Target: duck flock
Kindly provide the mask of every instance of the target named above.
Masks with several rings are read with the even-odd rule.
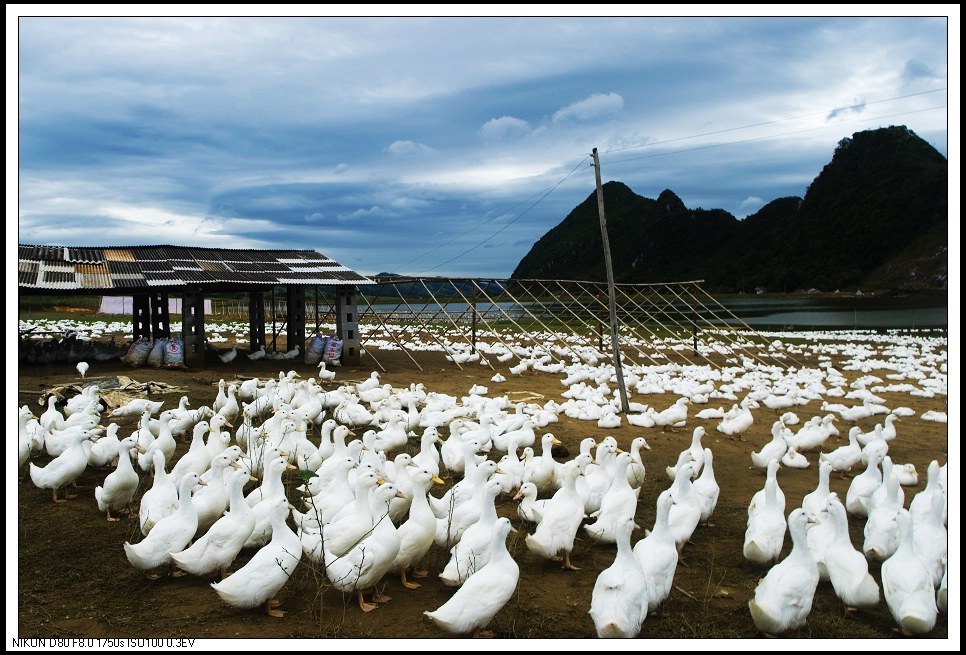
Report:
[[[213,400],[195,407],[185,395],[176,408],[141,397],[113,409],[103,401],[95,379],[69,400],[50,397],[42,413],[24,405],[19,412],[20,465],[37,489],[49,490],[53,503],[67,502],[72,483],[92,467],[105,475],[93,494],[107,522],[130,510],[141,531],[122,547],[132,569],[150,578],[191,575],[211,580],[211,593],[233,608],[263,608],[270,616],[284,616],[278,596],[298,566],[315,566],[366,614],[388,601],[386,582],[394,577],[404,589],[415,589],[430,573],[423,564],[433,549],[445,553],[446,565],[434,573],[454,593],[442,604],[423,613],[442,633],[485,635],[487,626],[517,591],[521,565],[506,548],[509,534],[519,531],[530,554],[576,570],[574,546],[578,536],[611,547],[611,565],[601,569],[585,606],[600,637],[636,637],[672,591],[676,569],[685,562],[691,537],[712,525],[721,487],[735,471],[716,472],[714,440],[739,440],[754,425],[770,426],[770,441],[749,445],[747,467],[762,479],[762,489],[749,498],[742,556],[762,573],[746,614],[761,634],[775,637],[805,627],[820,581],[830,582],[847,615],[884,602],[902,635],[928,635],[947,606],[947,463],[932,460],[923,489],[907,497],[904,490],[919,483],[916,467],[891,459],[890,446],[916,437],[902,422],[916,413],[882,396],[934,399],[938,409],[920,415],[920,420],[946,421],[946,337],[913,333],[809,333],[767,344],[768,353],[817,362],[817,366],[771,365],[747,354],[723,353],[719,365],[625,365],[622,376],[633,402],[622,412],[614,366],[589,346],[566,349],[525,345],[509,348],[507,333],[469,358],[459,345],[444,347],[449,358],[500,360],[508,375],[556,375],[562,383],[560,399],[513,401],[495,390],[507,378],[499,372],[461,397],[433,391],[424,382],[395,387],[374,371],[360,382],[340,383],[337,368],[281,371],[265,379],[221,380]],[[786,505],[779,472],[784,468],[814,470],[818,484],[797,506]],[[675,461],[649,461],[647,437],[679,431],[689,436]],[[578,452],[560,451],[554,425],[563,417],[589,422]],[[655,507],[654,524],[635,540],[635,517],[642,502]],[[512,496],[515,511],[500,517],[497,498]],[[846,495],[830,491],[832,477],[850,479]],[[398,348],[398,340],[369,340],[367,348]],[[611,432],[635,432],[625,452]],[[862,543],[852,543],[848,526],[864,525]],[[645,478],[665,488],[655,495],[643,491]],[[127,436],[119,434],[123,420],[138,426]],[[436,337],[425,345],[429,350],[447,343]],[[229,572],[244,551],[252,555]]]

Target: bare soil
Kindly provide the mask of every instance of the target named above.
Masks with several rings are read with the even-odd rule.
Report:
[[[278,596],[287,615],[277,620],[258,610],[239,610],[222,603],[207,580],[190,576],[149,581],[127,561],[122,544],[141,540],[136,515],[110,524],[98,510],[92,493],[110,471],[89,468],[78,481],[78,498],[55,506],[49,491],[36,488],[22,469],[18,486],[18,558],[17,629],[19,637],[106,638],[386,638],[409,639],[451,637],[435,628],[422,612],[441,606],[454,592],[437,579],[448,555],[435,545],[424,562],[431,573],[418,590],[407,590],[394,578],[385,580],[385,592],[393,598],[371,613],[362,613],[354,599],[329,586],[323,573],[303,561]],[[736,438],[715,431],[716,420],[701,421],[692,416],[703,406],[692,406],[686,428],[674,432],[628,426],[602,431],[595,423],[562,417],[548,428],[574,456],[583,437],[614,435],[626,451],[635,436],[644,436],[652,450],[642,452],[648,469],[636,516],[638,525],[649,528],[654,524],[656,496],[671,484],[664,470],[690,442],[693,428],[700,424],[708,430],[703,444],[712,449],[721,495],[709,526],[700,526],[685,547],[669,599],[644,622],[641,638],[708,639],[758,637],[747,604],[765,570],[749,563],[741,554],[749,500],[764,483],[764,473],[751,467],[750,453],[767,443],[776,413],[759,408],[753,428]],[[588,611],[597,574],[612,563],[617,548],[598,544],[580,531],[572,556],[577,572],[529,553],[523,538],[533,530],[516,516],[516,502],[505,494],[497,499],[499,513],[509,517],[518,531],[511,534],[507,544],[521,571],[516,594],[488,626],[501,638],[591,638],[597,635]],[[533,371],[517,376],[493,362],[508,381],[499,384],[489,381],[495,371],[475,363],[460,369],[436,353],[416,353],[422,372],[401,352],[378,352],[381,380],[399,388],[422,381],[428,390],[464,396],[475,383],[489,386],[491,396],[507,394],[511,400],[537,395],[563,402],[561,377]],[[88,382],[124,375],[140,381],[162,381],[185,388],[193,407],[213,403],[219,379],[268,378],[290,368],[309,378],[317,369],[299,361],[249,361],[241,355],[229,366],[212,359],[205,370],[132,369],[117,362],[91,364]],[[946,424],[920,420],[919,415],[929,409],[946,411],[946,397],[927,399],[884,393],[890,407],[909,406],[918,414],[899,423],[899,435],[890,445],[890,454],[897,463],[912,462],[920,473],[919,485],[905,488],[906,503],[925,486],[925,473],[930,460],[947,461],[948,437]],[[788,638],[879,639],[899,638],[885,602],[847,618],[829,582],[819,584],[807,626]],[[38,396],[52,387],[81,381],[72,363],[19,368],[19,405],[29,404],[39,417]],[[807,454],[813,466],[802,470],[782,468],[778,476],[790,512],[818,483],[817,452]],[[332,387],[364,380],[378,366],[366,355],[361,366],[339,367]],[[660,409],[672,405],[675,395],[631,397]],[[928,638],[947,639],[947,616],[942,614]],[[814,402],[795,409],[802,420],[824,414]],[[833,475],[830,487],[844,498],[850,481]],[[851,519],[852,542],[861,548],[863,523]],[[182,394],[150,395],[174,408]],[[136,418],[120,419],[122,436],[136,428]],[[840,437],[827,442],[826,451],[846,443],[847,426]],[[866,432],[875,427],[875,417],[858,422]],[[243,550],[234,567],[242,565],[253,553]],[[295,474],[286,481],[290,488],[302,483]],[[34,458],[39,466],[50,460],[45,454]],[[146,477],[133,505],[150,484]],[[880,583],[878,563],[869,568]],[[446,487],[435,486],[432,492],[439,497]],[[645,536],[639,529],[631,541]],[[177,455],[188,449],[181,443]]]

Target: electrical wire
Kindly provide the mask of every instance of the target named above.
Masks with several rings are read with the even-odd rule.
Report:
[[[686,136],[614,148],[600,152],[601,155],[631,149],[641,148],[667,144],[690,139],[704,137],[781,123],[821,115],[827,115],[846,110],[850,110],[912,97],[947,91],[946,87],[880,100],[858,103],[825,111],[817,112],[740,126]]]
[[[498,230],[482,241],[452,258],[423,271],[420,273],[426,273],[435,270],[460,258],[478,248],[504,231],[518,220],[528,213],[539,204],[556,189],[568,179],[573,176],[588,158],[586,155],[567,175],[543,192],[542,195],[521,213],[508,222]]]
[[[430,268],[423,270],[419,274],[429,273],[457,260],[475,250],[500,234],[532,210],[569,178],[590,158],[586,154],[583,159],[565,176],[554,185],[517,204],[493,218],[482,221],[468,230],[461,233],[399,266],[398,270],[405,267],[473,232],[480,227],[510,212],[515,208],[535,197],[537,199],[523,211],[496,231],[478,243],[453,257]],[[617,159],[608,160],[606,163],[610,166],[633,161],[765,140],[866,122],[930,111],[948,107],[944,104],[927,108],[877,116],[865,117],[859,120],[794,130],[786,132],[723,142]],[[649,147],[769,125],[820,115],[829,115],[837,112],[924,95],[946,91],[946,87],[880,100],[860,103],[828,110],[730,128],[670,139],[620,147],[599,152],[605,154],[640,148]]]

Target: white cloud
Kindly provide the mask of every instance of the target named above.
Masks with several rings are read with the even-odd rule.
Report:
[[[594,94],[584,99],[571,104],[555,112],[552,121],[557,122],[570,119],[581,120],[587,120],[618,112],[623,108],[624,100],[619,94],[611,92],[607,94]]]
[[[313,223],[322,221],[326,216],[322,213],[318,212],[314,212],[307,215],[303,218],[307,222]]]
[[[743,217],[753,213],[760,209],[766,203],[763,199],[757,196],[749,196],[739,203],[738,207],[739,209],[739,216]]]
[[[865,110],[866,106],[865,101],[855,101],[852,105],[835,109],[827,116],[826,120],[831,120],[839,116],[851,114],[860,114]]]
[[[395,156],[403,156],[423,154],[429,154],[435,151],[426,145],[409,140],[396,140],[386,148],[386,151]]]
[[[432,206],[431,202],[426,200],[407,197],[394,198],[389,205],[395,209],[409,211],[425,209]]]
[[[349,213],[338,216],[340,220],[345,221],[368,218],[373,217],[384,216],[385,212],[380,206],[373,206],[367,209],[361,208]]]
[[[531,126],[527,121],[510,116],[504,116],[500,118],[495,118],[488,121],[480,128],[479,133],[482,138],[489,140],[500,140],[505,138],[525,135],[531,131]]]
[[[347,172],[350,168],[349,164],[344,163],[340,163],[335,167],[334,172],[337,174],[341,174]]]

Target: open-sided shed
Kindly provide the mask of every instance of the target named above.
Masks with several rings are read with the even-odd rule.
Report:
[[[287,328],[289,344],[305,344],[305,292],[307,287],[322,287],[335,293],[336,330],[344,342],[342,358],[347,363],[357,363],[360,357],[357,298],[360,286],[375,284],[372,280],[313,250],[264,250],[208,248],[164,245],[138,246],[79,247],[19,244],[18,290],[21,295],[132,295],[134,336],[152,339],[170,336],[169,295],[182,296],[182,336],[184,340],[186,363],[190,366],[203,366],[205,353],[204,302],[206,296],[239,292],[248,294],[251,350],[265,345],[265,293],[279,286],[286,288]]]

